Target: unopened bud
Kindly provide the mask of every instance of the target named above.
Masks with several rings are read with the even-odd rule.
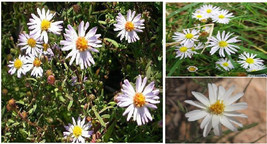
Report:
[[[53,85],[55,81],[55,77],[53,75],[49,75],[47,79],[47,82],[52,85]]]

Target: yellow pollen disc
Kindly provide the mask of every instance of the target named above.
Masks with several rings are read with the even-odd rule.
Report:
[[[127,21],[125,25],[125,27],[126,31],[130,31],[134,30],[134,24],[132,22],[128,21]]]
[[[186,52],[188,48],[184,46],[185,47],[181,47],[180,50],[182,52]]]
[[[73,135],[77,138],[82,135],[82,128],[79,126],[74,126],[73,131]]]
[[[33,65],[36,67],[39,67],[41,64],[41,62],[39,58],[35,58],[34,63],[33,61]]]
[[[211,9],[207,9],[206,11],[207,13],[211,13],[213,11]]]
[[[84,51],[88,49],[88,41],[84,38],[86,37],[79,37],[76,42],[76,48],[80,51]]]
[[[191,50],[194,51],[195,51],[195,47],[192,47]]]
[[[206,21],[207,23],[207,19],[202,19],[201,22],[205,23]]]
[[[228,67],[230,65],[226,62],[225,61],[222,65],[226,67]]]
[[[36,46],[36,40],[32,38],[30,38],[27,40],[27,44],[31,47],[32,47],[32,48]]]
[[[184,36],[188,39],[190,39],[194,37],[194,35],[193,34],[189,33]]]
[[[42,19],[41,26],[41,30],[45,31],[50,28],[51,22],[49,22],[49,21],[44,19],[43,21]]]
[[[219,100],[216,101],[216,102],[209,107],[209,111],[214,114],[218,115],[224,112],[225,105],[224,107],[223,101]]]
[[[202,15],[198,15],[195,17],[199,18],[202,18]]]
[[[222,15],[220,15],[217,17],[221,19],[225,18],[225,16],[221,14]]]
[[[229,44],[225,41],[220,41],[219,43],[219,47],[227,47],[228,45]]]
[[[49,45],[45,43],[43,45],[44,51],[48,51],[47,50],[49,47]]]
[[[247,58],[246,61],[247,63],[252,64],[254,63],[254,59],[252,58]]]
[[[191,72],[195,71],[197,69],[194,67],[189,67],[188,71],[189,70]]]
[[[14,62],[14,66],[17,70],[18,69],[22,67],[23,63],[20,59],[16,59]]]
[[[143,107],[145,104],[145,96],[141,93],[136,93],[133,99],[134,103],[135,106],[138,107]]]

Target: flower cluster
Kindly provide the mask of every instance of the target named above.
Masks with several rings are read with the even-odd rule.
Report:
[[[44,7],[41,11],[38,7],[37,10],[38,16],[34,15],[36,14],[31,14],[32,18],[29,19],[29,23],[27,24],[30,31],[29,34],[25,33],[21,33],[18,40],[19,42],[18,46],[22,47],[21,48],[22,53],[23,52],[25,51],[25,55],[21,56],[21,55],[13,61],[10,61],[10,64],[7,66],[10,67],[9,73],[14,74],[17,70],[17,77],[19,78],[21,77],[21,73],[25,75],[28,71],[31,71],[31,76],[36,76],[34,77],[42,76],[43,74],[43,70],[41,66],[42,64],[41,57],[42,55],[53,56],[54,54],[50,47],[49,48],[48,39],[48,33],[50,32],[54,34],[59,35],[62,30],[62,26],[60,25],[64,22],[62,21],[53,21],[53,18],[55,14],[50,13],[50,11],[45,11]]]
[[[175,41],[180,45],[175,47],[176,57],[181,59],[190,58],[195,54],[201,54],[197,51],[202,49],[201,55],[206,48],[210,48],[210,55],[214,55],[218,52],[220,58],[215,62],[217,69],[223,71],[229,71],[235,68],[233,63],[239,63],[241,65],[235,64],[243,68],[248,72],[261,70],[265,68],[264,61],[258,58],[254,58],[258,55],[245,52],[239,55],[239,60],[235,62],[231,57],[231,55],[241,52],[240,47],[235,44],[239,42],[238,36],[234,36],[234,33],[223,31],[217,31],[216,37],[212,35],[214,28],[214,23],[209,24],[201,25],[199,23],[195,28],[185,29],[181,32],[174,32],[173,39]],[[193,13],[193,18],[200,20],[202,23],[206,23],[210,21],[219,23],[228,24],[233,14],[227,11],[215,6],[208,4],[210,5],[204,5],[198,9]],[[189,72],[195,72],[197,69],[195,71],[189,70]]]
[[[14,74],[17,70],[17,74],[20,79],[21,73],[25,75],[28,71],[32,70],[31,75],[37,77],[43,75],[42,62],[41,57],[46,56],[50,59],[55,55],[49,45],[49,39],[48,34],[49,32],[58,35],[60,35],[63,28],[62,25],[63,21],[53,21],[53,18],[56,13],[50,13],[50,10],[45,11],[44,7],[41,11],[38,7],[37,10],[38,16],[31,14],[32,18],[29,19],[28,27],[30,31],[29,35],[28,33],[23,33],[19,35],[19,42],[18,46],[21,46],[21,51],[25,51],[26,56],[21,56],[13,61],[10,61],[9,67],[10,67],[9,73]],[[66,59],[71,57],[69,64],[71,66],[75,59],[76,65],[80,65],[81,69],[85,69],[90,66],[96,64],[92,56],[91,52],[100,52],[97,48],[102,47],[102,41],[98,39],[100,39],[101,34],[96,34],[97,28],[98,27],[94,27],[87,31],[89,27],[89,22],[81,21],[78,27],[78,32],[69,24],[65,30],[64,36],[65,40],[61,40],[60,44],[64,46],[60,49],[63,51],[67,51],[71,50],[71,52],[67,55]],[[137,32],[143,32],[142,29],[144,29],[144,19],[141,19],[141,14],[135,15],[135,11],[128,10],[126,19],[120,12],[116,19],[117,23],[114,24],[115,28],[114,31],[120,31],[117,37],[120,37],[120,41],[124,38],[130,43],[135,42],[140,39],[137,34]]]
[[[10,61],[9,67],[10,67],[9,73],[14,74],[17,70],[17,77],[21,78],[21,74],[25,74],[29,71],[31,71],[31,75],[35,77],[42,77],[43,75],[42,61],[44,56],[51,59],[54,57],[54,53],[50,46],[48,33],[52,33],[58,35],[60,35],[63,28],[63,21],[53,21],[54,13],[50,13],[50,10],[41,9],[37,8],[38,16],[31,14],[32,18],[29,19],[28,28],[30,30],[29,34],[25,33],[21,33],[18,38],[20,49],[24,55],[20,55],[14,61]],[[95,64],[95,62],[91,52],[97,53],[100,51],[96,48],[102,47],[101,34],[97,34],[97,27],[89,28],[90,24],[87,22],[81,21],[76,31],[74,26],[68,24],[63,35],[64,39],[60,41],[61,48],[55,43],[53,49],[64,51],[70,51],[66,57],[66,59],[70,58],[69,65],[71,65],[74,61],[82,70]],[[145,124],[153,119],[148,108],[156,109],[157,108],[156,104],[160,103],[158,95],[160,90],[154,88],[155,85],[153,81],[146,86],[147,78],[142,79],[140,74],[136,81],[136,91],[132,86],[127,79],[125,80],[120,93],[116,100],[119,107],[128,107],[123,114],[124,115],[128,114],[127,120],[128,122],[132,116],[139,126]],[[128,10],[126,19],[120,12],[116,18],[116,22],[114,31],[120,31],[117,36],[121,41],[124,37],[128,43],[133,43],[140,39],[137,34],[139,32],[143,32],[144,26],[144,19],[141,19],[141,14],[135,15],[135,11]],[[89,130],[91,127],[91,123],[86,123],[84,117],[82,121],[79,116],[77,123],[72,116],[73,124],[65,125],[66,132],[63,132],[65,138],[69,138],[73,142],[80,142],[85,143],[85,138],[90,137],[94,132]],[[47,77],[47,82],[52,85],[55,83],[55,74],[48,69],[46,73]],[[77,76],[72,78],[71,86],[75,86],[77,81]],[[86,81],[86,75],[82,81]]]
[[[196,19],[201,21],[202,22],[207,22],[209,18],[210,19],[214,22],[225,24],[228,24],[230,20],[231,17],[235,17],[233,15],[233,13],[231,13],[227,10],[222,9],[219,7],[214,6],[210,4],[206,5],[204,5],[198,9],[194,12],[192,17]]]

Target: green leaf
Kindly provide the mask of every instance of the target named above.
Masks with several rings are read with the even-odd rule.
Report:
[[[104,136],[104,141],[109,141],[109,139],[114,129],[116,122],[116,121],[115,119],[109,127],[108,127],[107,131]]]
[[[73,104],[73,101],[74,100],[70,101],[67,107],[68,112]]]
[[[119,46],[119,45],[116,41],[109,38],[104,38],[104,40],[105,40],[112,43],[117,49]]]
[[[98,112],[96,111],[95,107],[96,106],[92,107],[92,109],[96,117],[99,121],[102,126],[106,127],[106,124],[100,116]]]

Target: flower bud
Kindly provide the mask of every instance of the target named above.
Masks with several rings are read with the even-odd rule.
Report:
[[[8,103],[10,106],[15,107],[16,106],[16,102],[13,98],[9,100]]]
[[[55,81],[55,77],[53,75],[49,75],[47,79],[48,84],[49,84],[53,85]]]
[[[27,116],[27,112],[23,111],[21,114],[22,119],[26,119],[28,115]]]
[[[3,90],[2,88],[2,94],[5,95],[8,93],[8,90],[4,88]]]

